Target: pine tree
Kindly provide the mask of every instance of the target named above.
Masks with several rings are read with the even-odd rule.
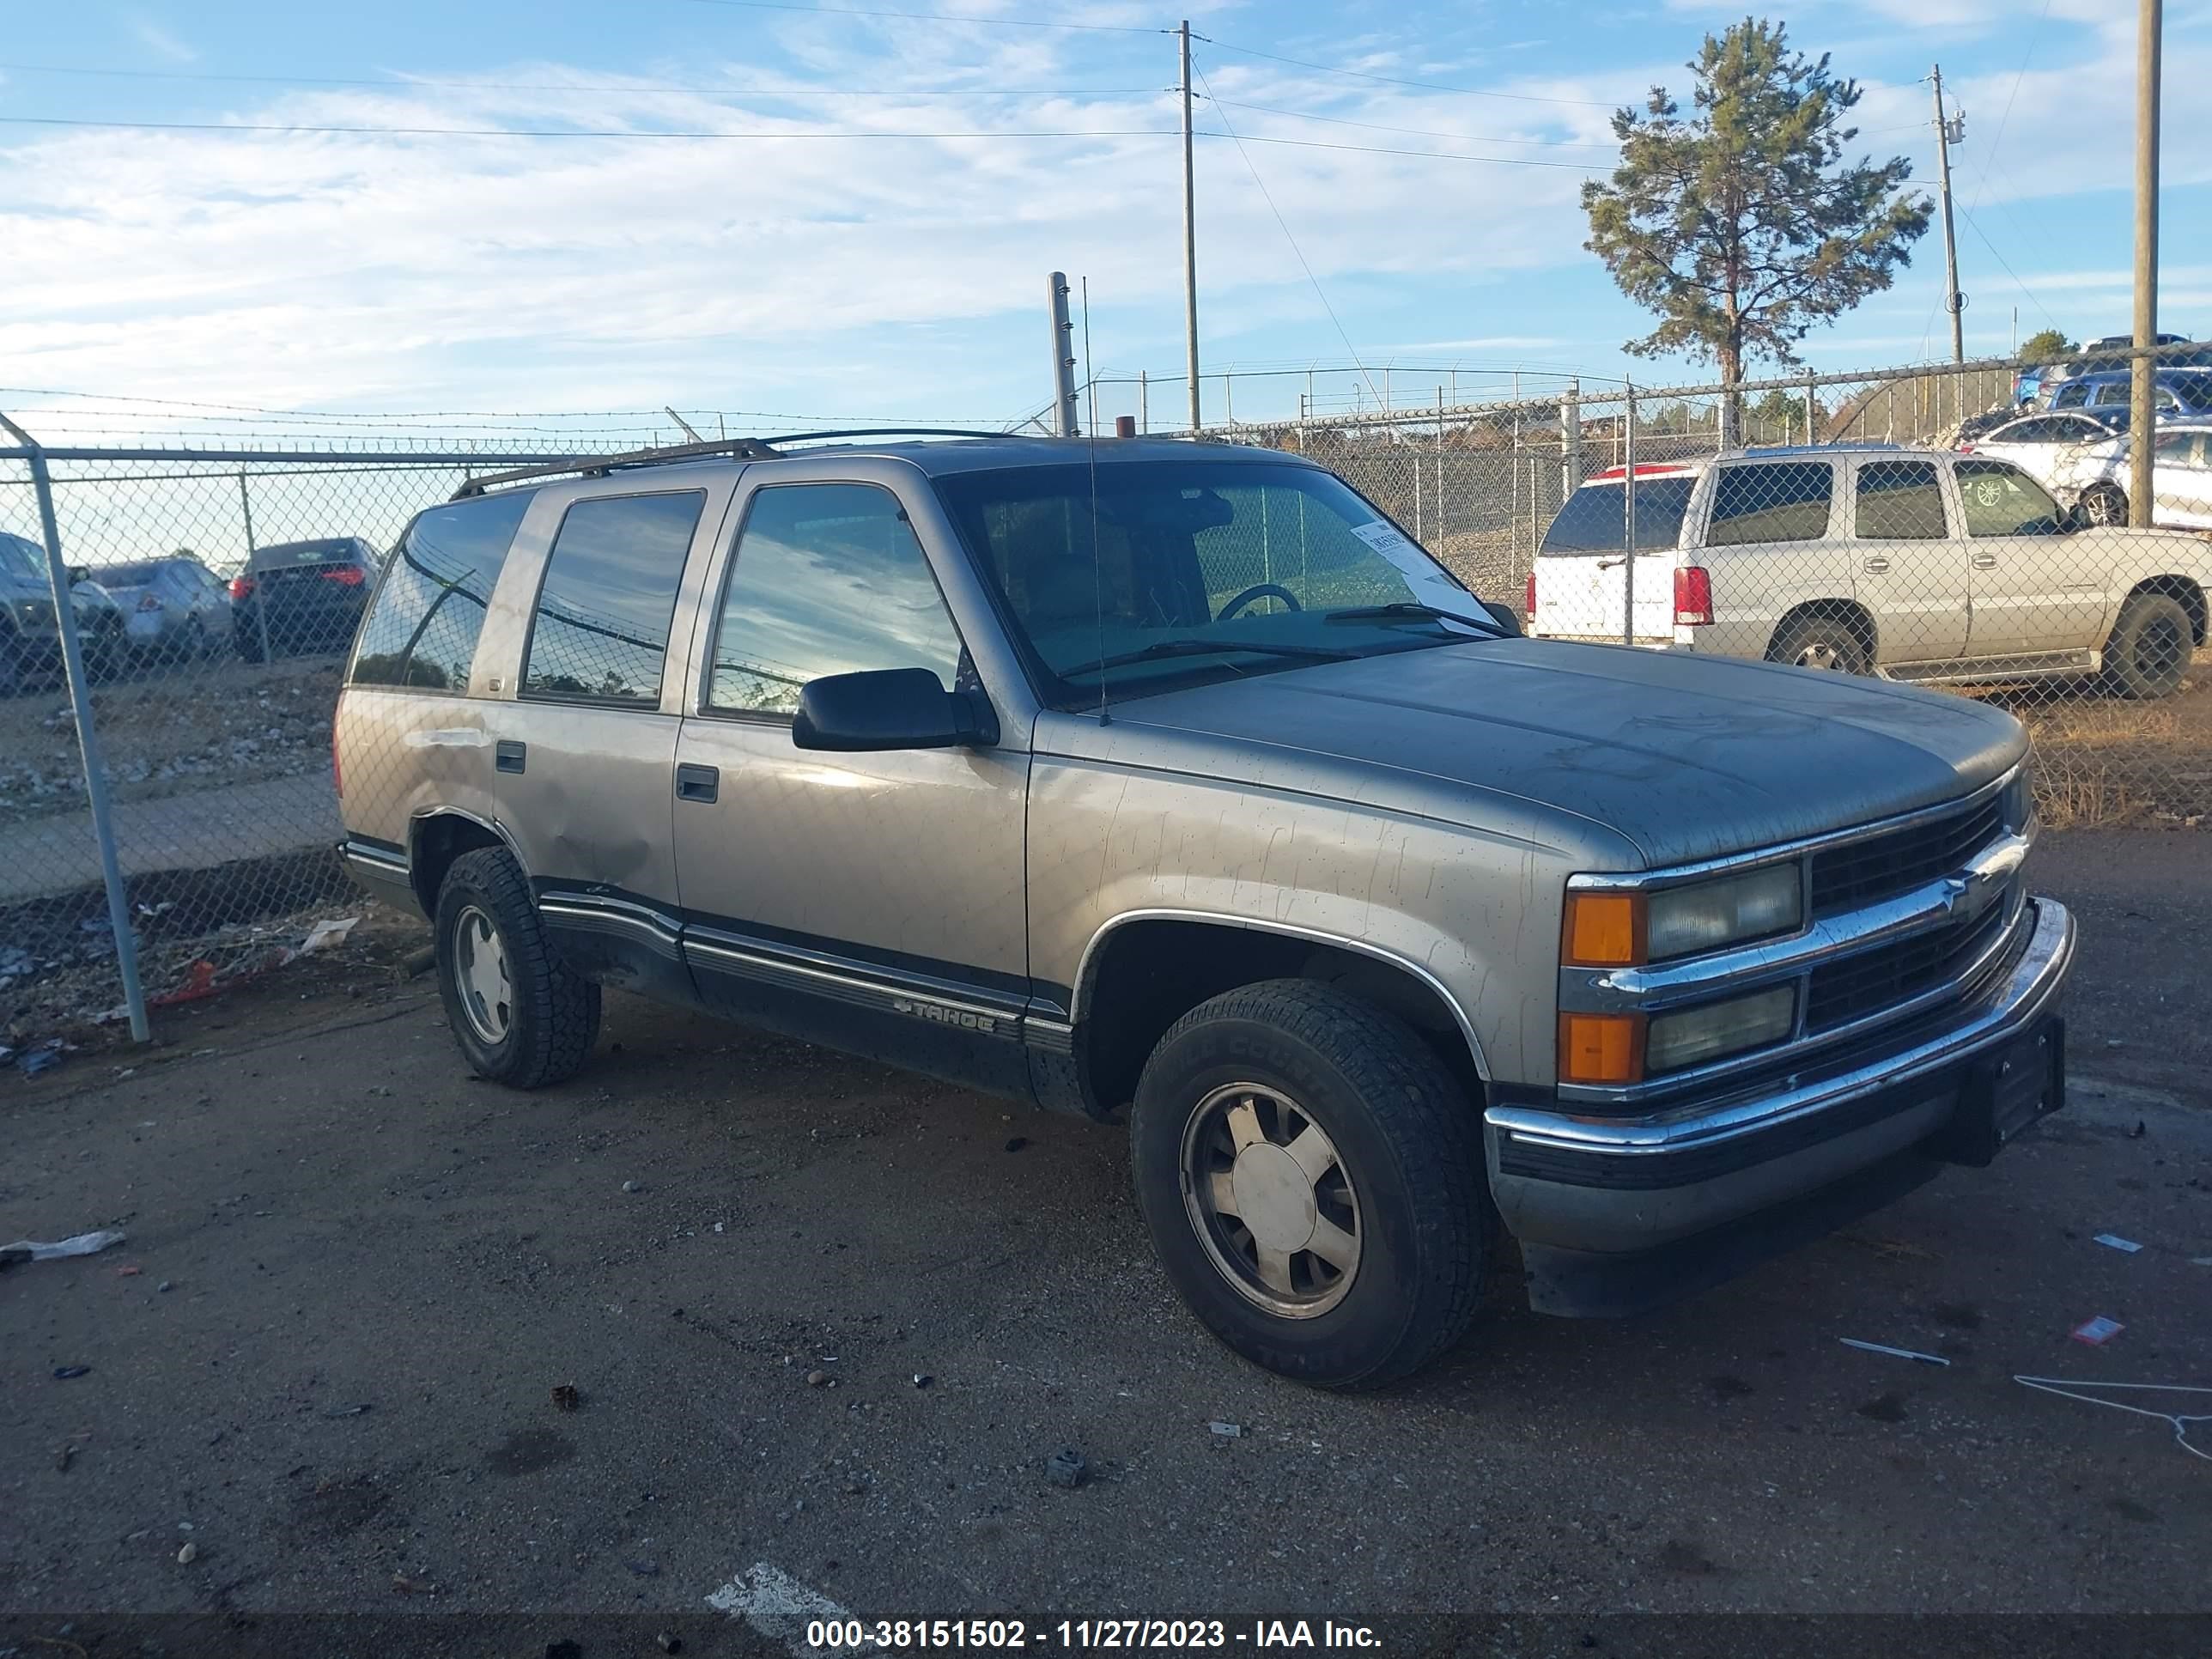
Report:
[[[1881,289],[1929,224],[1930,204],[1905,190],[1912,167],[1908,157],[1844,165],[1844,150],[1858,135],[1843,122],[1862,95],[1856,82],[1832,77],[1826,54],[1814,61],[1789,51],[1784,26],[1747,18],[1717,38],[1709,34],[1689,67],[1695,82],[1689,116],[1662,88],[1654,87],[1643,110],[1621,108],[1612,119],[1621,160],[1608,180],[1585,183],[1582,197],[1592,233],[1586,246],[1602,258],[1625,295],[1658,314],[1658,327],[1626,349],[1644,356],[1681,352],[1717,363],[1723,386],[1738,386],[1751,356],[1794,366],[1798,341]],[[1739,398],[1723,398],[1723,442],[1734,441]]]

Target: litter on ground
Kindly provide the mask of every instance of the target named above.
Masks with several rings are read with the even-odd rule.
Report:
[[[1843,1344],[1863,1351],[1905,1358],[1920,1364],[1938,1366],[1948,1366],[1951,1362],[1947,1358],[1921,1352],[1849,1338],[1838,1338]]]
[[[2138,1394],[2164,1394],[2212,1396],[2212,1389],[2202,1386],[2059,1379],[2015,1375],[2014,1382],[2037,1390],[2087,1403],[2166,1421],[2173,1427],[2176,1443],[2193,1455],[2212,1462],[2212,1450],[2191,1443],[2191,1425],[2212,1421],[2212,1413],[2188,1414],[2165,1412],[2104,1397],[2095,1391],[2127,1391]]]
[[[2069,1333],[2071,1340],[2093,1346],[2102,1346],[2125,1328],[2124,1325],[2106,1316],[2098,1316],[2086,1321]]]
[[[2138,1253],[2143,1247],[2141,1243],[2125,1239],[2109,1233],[2104,1233],[2094,1236],[2094,1243],[2121,1252],[2130,1254]]]

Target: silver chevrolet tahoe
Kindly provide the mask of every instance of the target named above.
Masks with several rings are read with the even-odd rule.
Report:
[[[1869,1212],[1952,1163],[1980,1164],[2063,1097],[2060,990],[2075,951],[2072,920],[2022,882],[2034,824],[2023,727],[1978,702],[1793,668],[1524,638],[1336,476],[1292,455],[1179,441],[975,440],[729,443],[479,480],[413,520],[386,568],[351,655],[335,738],[349,867],[370,890],[432,919],[445,1008],[468,1066],[523,1089],[561,1081],[586,1063],[610,985],[1102,1121],[1127,1111],[1136,1197],[1172,1281],[1200,1319],[1237,1352],[1294,1379],[1354,1388],[1406,1376],[1462,1336],[1492,1267],[1516,1248],[1532,1306],[1565,1316],[1630,1313],[1682,1295]]]

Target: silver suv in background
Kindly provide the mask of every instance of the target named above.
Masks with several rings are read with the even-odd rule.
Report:
[[[1528,632],[1546,638],[1626,641],[1633,581],[1633,641],[1674,651],[1753,659],[1923,683],[2011,681],[2105,672],[2126,696],[2158,698],[2175,691],[2206,631],[2206,591],[2212,586],[2212,542],[2179,532],[2084,526],[2045,487],[2009,462],[1990,457],[1872,445],[1826,445],[1636,467],[1634,571],[1628,568],[1626,478],[1620,467],[1599,472],[1575,491],[1547,531],[1528,584]]]
[[[1683,1295],[1867,1212],[1952,1162],[1979,1164],[2061,1100],[2071,920],[2025,884],[2034,823],[2021,726],[1971,701],[1752,664],[1523,639],[1333,473],[1279,452],[1176,442],[985,439],[828,446],[738,444],[484,480],[416,519],[386,568],[351,656],[334,732],[349,865],[371,890],[432,918],[442,998],[465,1064],[518,1088],[558,1083],[587,1063],[606,986],[689,1006],[1095,1120],[1127,1119],[1136,1198],[1170,1279],[1200,1320],[1241,1354],[1302,1382],[1356,1388],[1408,1374],[1462,1337],[1510,1249],[1533,1305],[1564,1315],[1621,1314]]]

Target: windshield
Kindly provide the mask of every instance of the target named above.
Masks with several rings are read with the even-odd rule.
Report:
[[[1048,700],[1075,707],[1100,696],[1102,683],[1126,694],[1152,692],[1200,679],[1281,671],[1319,660],[1438,645],[1498,631],[1479,601],[1335,476],[1306,465],[1201,459],[1025,467],[942,475],[933,481],[948,513],[991,582],[1030,659],[1048,680]],[[1474,627],[1423,614],[1422,606],[1476,619]],[[1380,605],[1407,609],[1370,615]]]
[[[42,556],[33,544],[9,534],[0,533],[0,573],[18,582],[44,583],[46,573],[40,560]]]

